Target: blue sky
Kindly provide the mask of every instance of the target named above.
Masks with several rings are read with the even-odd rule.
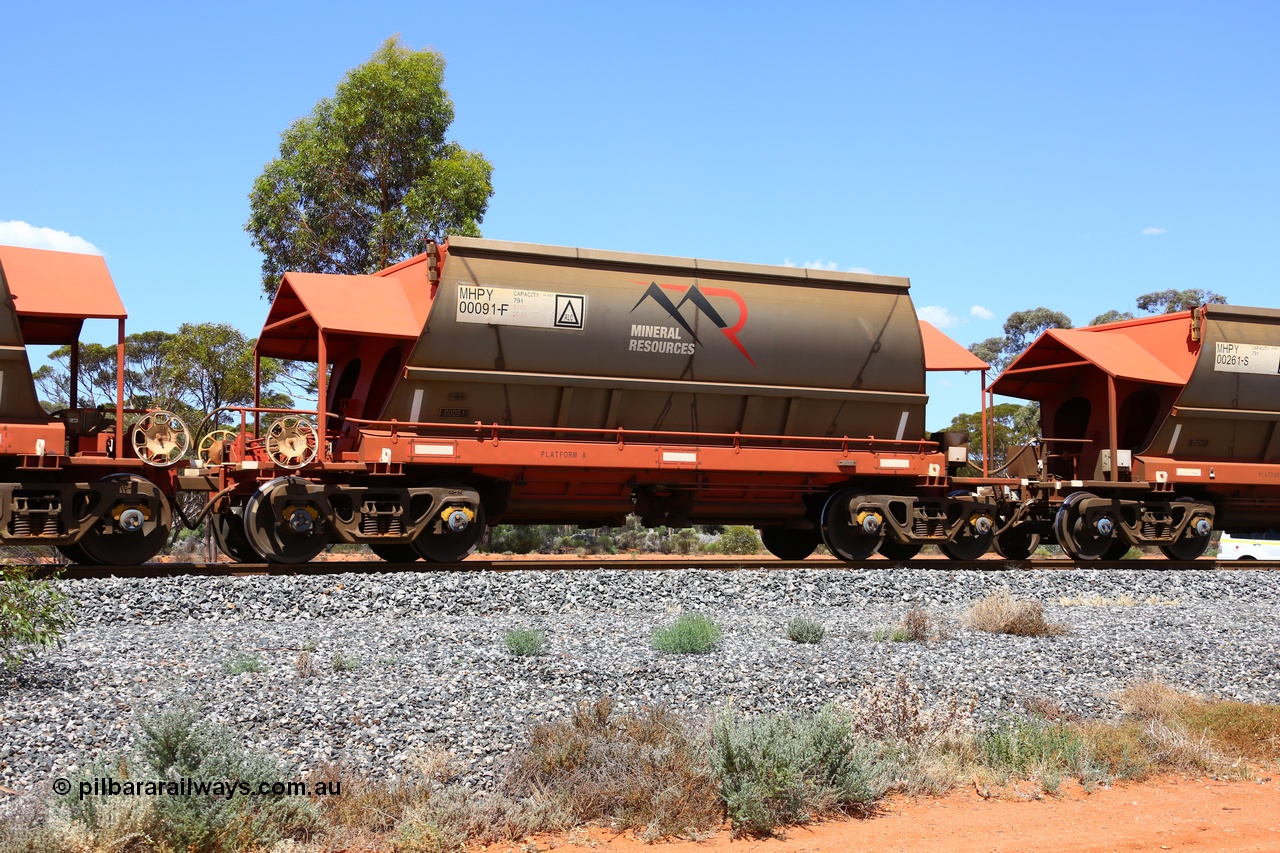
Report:
[[[1209,287],[1238,304],[1280,307],[1280,4],[1272,2],[1180,3],[470,3],[230,4],[10,4],[0,36],[7,85],[0,87],[0,242],[23,242],[31,227],[64,232],[102,250],[130,314],[129,330],[176,329],[181,322],[230,322],[255,335],[269,307],[260,297],[259,258],[243,230],[250,184],[277,151],[280,133],[394,33],[411,47],[434,47],[449,61],[446,82],[457,109],[451,137],[493,161],[495,192],[482,231],[501,239],[766,263],[818,264],[910,277],[917,309],[965,345],[998,333],[1008,313],[1041,305],[1067,312],[1079,325],[1109,308],[1132,310],[1137,295],[1157,289]],[[977,376],[931,378],[930,427],[977,407]],[[110,340],[115,330],[104,323],[86,337]]]

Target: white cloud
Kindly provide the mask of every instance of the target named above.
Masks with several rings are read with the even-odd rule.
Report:
[[[63,231],[34,226],[22,221],[0,221],[0,245],[7,245],[85,254],[104,255],[103,251],[86,240]]]
[[[1167,229],[1158,227],[1148,227],[1142,229],[1140,233],[1144,236],[1155,236],[1162,235],[1167,233]]]
[[[820,258],[816,260],[803,262],[799,265],[788,258],[783,261],[782,266],[793,267],[798,266],[809,269],[813,269],[827,271],[842,271],[854,273],[869,274],[875,274],[872,270],[862,267],[851,267],[840,270],[839,266],[836,262],[826,261]]]
[[[961,319],[952,314],[948,309],[938,306],[922,306],[917,308],[917,312],[919,319],[927,321],[940,329],[950,328],[961,323]]]
[[[994,312],[984,306],[978,305],[974,305],[969,310],[970,315],[985,320],[990,320],[994,318]]]

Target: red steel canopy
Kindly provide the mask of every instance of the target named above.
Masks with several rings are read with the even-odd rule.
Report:
[[[328,337],[351,336],[374,336],[408,339],[418,339],[426,317],[419,317],[400,279],[388,276],[319,274],[290,272],[284,276],[258,340],[257,351],[260,356],[311,361],[319,361],[318,335],[322,332]]]
[[[0,246],[0,271],[9,289],[26,344],[68,344],[77,340],[83,319],[125,319],[127,314],[102,256],[7,246]]]
[[[990,387],[997,394],[1028,399],[1040,399],[1077,372],[1094,367],[1115,378],[1154,384],[1180,386],[1186,383],[1195,364],[1195,348],[1188,343],[1188,312],[1173,314],[1075,330],[1051,329],[1042,334]]]
[[[966,371],[977,370],[984,371],[989,369],[989,364],[982,360],[927,321],[920,320],[919,324],[922,336],[926,371]]]

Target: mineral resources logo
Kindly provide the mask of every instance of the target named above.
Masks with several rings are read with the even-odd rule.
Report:
[[[629,351],[690,355],[703,343],[682,311],[686,304],[692,305],[694,320],[700,314],[706,317],[752,365],[756,363],[738,337],[746,324],[748,315],[746,303],[736,291],[727,289],[649,282],[645,292],[631,310],[632,314],[647,301],[652,301],[662,308],[676,325],[631,324]],[[710,299],[728,299],[737,307],[737,323],[731,325],[712,303]],[[681,296],[678,302],[673,302],[667,291]]]

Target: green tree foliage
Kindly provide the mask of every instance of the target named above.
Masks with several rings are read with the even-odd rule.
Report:
[[[113,405],[116,397],[116,347],[92,343],[80,343],[79,348],[79,370],[77,386],[77,401],[80,406],[92,408],[104,404]],[[69,345],[57,348],[47,356],[54,363],[43,365],[33,372],[39,395],[53,409],[67,408],[69,399],[71,349]]]
[[[1093,318],[1088,324],[1090,326],[1100,325],[1134,319],[1134,314],[1131,312],[1123,312],[1113,309]]]
[[[161,408],[180,414],[193,428],[212,409],[225,405],[250,405],[253,398],[253,353],[256,342],[228,324],[183,324],[177,333],[154,331],[132,334],[126,340],[125,399],[127,408]],[[114,406],[116,390],[116,347],[90,343],[80,343],[78,404],[82,407]],[[55,349],[48,358],[54,363],[41,366],[33,375],[44,404],[50,411],[68,407],[70,345]],[[292,406],[292,398],[269,387],[286,376],[285,365],[275,359],[262,359],[263,406]]]
[[[1039,435],[1039,406],[1035,403],[1024,405],[1013,403],[1000,403],[988,409],[988,430],[987,441],[991,458],[989,469],[994,472],[1007,462],[1010,446],[1026,445]],[[982,445],[982,416],[980,412],[956,415],[946,430],[967,432],[970,436],[969,457],[970,475],[981,473],[983,456]]]
[[[1071,329],[1072,325],[1070,318],[1061,312],[1042,307],[1034,309],[1015,312],[1009,316],[1003,327],[1004,336],[990,338],[970,346],[969,351],[990,364],[994,373],[999,374],[1044,331],[1053,328]]]
[[[207,324],[182,324],[177,334],[164,346],[164,354],[172,371],[185,378],[186,395],[196,410],[207,413],[218,407],[229,405],[248,405],[252,403],[254,366],[253,359],[254,341],[229,324]],[[264,358],[262,366],[263,386],[271,384],[278,370],[276,362]]]
[[[1170,289],[1144,294],[1136,299],[1137,308],[1151,314],[1172,313],[1199,307],[1206,304],[1226,304],[1227,301],[1225,297],[1212,291],[1203,289],[1191,289],[1181,290]]]
[[[263,256],[263,288],[273,295],[283,273],[290,270],[351,274],[369,274],[422,251],[426,240],[440,240],[450,234],[477,236],[492,190],[492,166],[484,156],[445,138],[454,117],[454,106],[443,86],[445,59],[433,50],[412,51],[393,36],[365,63],[349,71],[332,97],[321,100],[308,116],[298,119],[282,135],[279,157],[267,164],[250,193],[251,215],[245,227]]]
[[[62,645],[63,635],[73,624],[69,603],[65,595],[55,583],[45,580],[33,580],[22,567],[0,566],[0,662],[9,669],[14,669],[38,646]]]

